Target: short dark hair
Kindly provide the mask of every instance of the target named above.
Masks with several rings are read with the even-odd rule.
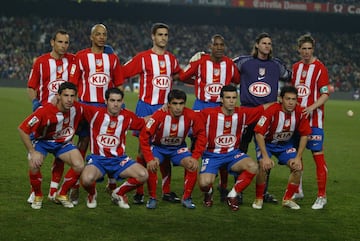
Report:
[[[169,30],[169,26],[167,24],[163,23],[154,23],[151,28],[151,34],[154,35],[155,35],[155,34],[157,30],[157,29],[162,28],[167,28],[165,29]]]
[[[114,88],[110,88],[106,90],[105,95],[105,99],[108,100],[110,96],[110,94],[117,94],[121,95],[122,100],[124,97],[124,92],[121,90],[117,88],[113,87]]]
[[[223,86],[220,93],[220,94],[221,99],[224,95],[224,92],[236,92],[237,94],[237,88],[233,85],[226,85],[224,86]]]
[[[55,40],[58,34],[65,35],[69,35],[69,33],[64,29],[59,29],[53,34],[52,39],[53,40]]]
[[[212,36],[211,39],[210,43],[213,44],[214,44],[215,39],[219,38],[220,39],[225,43],[225,40],[223,36],[219,34],[216,34]]]
[[[77,88],[73,83],[69,82],[65,81],[67,82],[63,82],[62,85],[61,83],[58,89],[58,94],[61,95],[61,93],[64,91],[62,90],[69,89],[74,90],[76,94],[77,92]]]
[[[298,95],[298,91],[296,87],[292,86],[283,86],[280,91],[280,97],[282,97],[283,98],[286,93],[292,93]]]
[[[173,99],[180,99],[184,100],[185,103],[187,98],[187,97],[185,92],[181,90],[177,89],[175,89],[171,90],[168,94],[167,99],[169,104]]]

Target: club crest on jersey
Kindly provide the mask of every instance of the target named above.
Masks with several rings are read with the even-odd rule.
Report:
[[[56,139],[60,139],[64,138],[67,139],[71,139],[73,136],[75,132],[75,130],[70,126],[67,127],[58,132],[54,134],[53,138]]]
[[[216,137],[214,141],[216,145],[220,146],[221,147],[230,147],[235,145],[236,141],[236,136],[232,135],[222,135],[217,137]]]
[[[183,141],[183,138],[181,137],[162,137],[160,141],[162,145],[172,146],[176,146],[180,145]]]
[[[160,89],[165,89],[163,90],[170,88],[171,86],[171,82],[170,78],[166,75],[159,75],[161,76],[157,76],[153,78],[152,82],[155,88],[156,87]]]
[[[171,124],[171,130],[173,131],[177,130],[178,126],[177,124]]]
[[[109,125],[110,128],[115,128],[117,123],[116,121],[111,121]]]
[[[303,97],[301,98],[309,96],[311,92],[310,88],[305,85],[301,84],[302,85],[297,85],[296,87],[298,91],[298,97]]]
[[[37,123],[39,122],[39,119],[35,116],[34,116],[29,120],[28,125],[28,126],[32,127]]]
[[[215,68],[213,71],[213,73],[215,76],[219,76],[220,74],[220,69]]]
[[[248,89],[250,93],[251,94],[257,97],[265,97],[269,95],[270,95],[271,91],[271,86],[264,82],[254,82],[254,83],[250,85]]]
[[[59,66],[57,66],[57,74],[60,74],[60,76],[63,72],[63,66],[61,65]]]
[[[56,93],[57,93],[60,85],[65,82],[65,81],[61,79],[57,79],[57,80],[49,82],[48,87],[47,85],[49,92]]]
[[[264,76],[266,72],[266,69],[264,68],[259,68],[259,72],[258,72],[260,76]]]
[[[222,88],[224,86],[220,83],[211,83],[213,84],[209,84],[205,86],[205,91],[207,94],[212,95],[219,96]]]
[[[160,68],[165,68],[166,64],[164,60],[160,60],[162,61],[159,61],[159,64]]]
[[[103,64],[103,63],[102,59],[96,59],[95,62],[97,67],[101,67]]]
[[[92,85],[98,87],[102,87],[107,86],[110,81],[110,76],[104,73],[96,73],[90,76],[89,75],[88,82]]]
[[[284,127],[289,127],[290,125],[290,120],[288,119],[286,119],[284,123]]]
[[[306,77],[307,73],[306,69],[305,71],[304,69],[301,74],[301,77],[304,78]]]
[[[225,121],[225,125],[224,123],[225,128],[230,128],[231,126],[231,121]]]
[[[103,134],[96,136],[96,140],[99,145],[100,146],[106,148],[110,148],[118,146],[119,144],[120,143],[118,138],[114,136],[110,135]]]

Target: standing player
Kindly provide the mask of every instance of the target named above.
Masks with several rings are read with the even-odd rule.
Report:
[[[70,81],[76,85],[79,91],[78,96],[81,103],[94,106],[105,106],[105,93],[108,88],[117,87],[122,89],[123,79],[122,66],[116,54],[112,53],[104,53],[105,46],[107,38],[107,29],[105,25],[101,24],[95,24],[91,29],[91,33],[90,37],[91,43],[91,47],[79,51],[76,55],[75,64],[72,65],[70,76]],[[78,147],[84,158],[85,157],[90,139],[90,136],[88,123],[82,122],[80,129],[77,134],[79,134]],[[76,204],[78,201],[78,185],[72,192],[71,198]],[[112,190],[116,188],[116,180],[109,177],[108,189]]]
[[[236,211],[239,209],[239,202],[237,195],[245,189],[251,182],[257,173],[258,169],[258,164],[254,161],[246,154],[239,149],[242,133],[245,126],[259,119],[264,109],[263,105],[254,108],[236,107],[238,97],[237,88],[231,85],[227,85],[222,88],[220,94],[222,106],[218,107],[204,109],[201,111],[206,127],[207,142],[206,149],[202,157],[202,165],[200,170],[199,183],[201,191],[204,192],[204,206],[211,207],[213,203],[212,195],[213,195],[212,185],[221,166],[226,165],[227,169],[231,174],[236,175],[236,180],[235,184],[227,196],[227,203],[231,210]]]
[[[59,191],[55,197],[55,201],[60,203],[65,207],[70,208],[74,207],[67,195],[69,189],[76,183],[84,166],[83,158],[77,148],[71,143],[75,132],[82,117],[82,108],[78,103],[74,103],[77,93],[76,87],[71,83],[65,82],[58,87],[57,105],[47,104],[44,107],[37,110],[24,120],[19,127],[20,136],[28,152],[30,184],[35,193],[35,198],[31,205],[32,209],[40,209],[42,206],[43,196],[41,186],[42,175],[40,169],[46,155],[50,152],[56,157],[59,158],[71,166],[68,172],[64,177],[64,181]],[[33,140],[30,139],[33,134]]]
[[[315,41],[311,35],[305,34],[298,39],[298,50],[301,60],[293,65],[292,83],[298,90],[299,96],[298,101],[304,109],[303,113],[310,119],[310,124],[312,131],[307,144],[307,148],[311,150],[316,165],[316,169],[318,189],[317,199],[312,206],[312,209],[322,209],[327,203],[326,192],[327,172],[328,172],[323,150],[324,134],[324,105],[329,97],[329,92],[328,88],[329,82],[329,78],[327,69],[321,61],[314,56]],[[304,195],[300,192],[303,190],[299,190],[301,196]]]
[[[231,83],[239,84],[240,78],[239,72],[231,59],[224,55],[225,49],[226,47],[224,37],[218,34],[212,36],[209,46],[210,50],[210,54],[201,54],[201,57],[197,60],[190,62],[186,68],[180,72],[179,77],[180,80],[188,83],[195,84],[194,88],[196,99],[193,106],[193,110],[201,110],[205,108],[220,106],[220,92],[222,87]],[[225,168],[220,168],[220,179],[219,188],[221,195],[221,201],[225,201],[227,193],[227,178],[228,174]]]
[[[124,65],[124,78],[128,78],[134,76],[139,75],[139,99],[136,108],[136,114],[141,117],[148,116],[152,114],[166,103],[168,94],[172,88],[173,76],[178,73],[179,73],[180,69],[178,62],[174,55],[167,51],[166,49],[168,42],[169,26],[163,23],[154,23],[151,29],[151,36],[153,43],[153,47],[150,49],[139,53]],[[169,160],[167,165],[164,163],[160,169],[161,169],[163,183],[163,200],[174,202],[180,202],[180,200],[174,192],[170,192],[171,167]],[[144,204],[144,192],[142,186],[137,189],[134,199],[134,204]],[[145,165],[145,162],[139,148],[139,154],[136,161]]]
[[[301,110],[303,110],[297,103],[297,89],[292,86],[286,86],[281,89],[280,96],[280,103],[276,103],[267,108],[258,122],[254,130],[255,132],[257,157],[259,162],[259,172],[257,176],[256,193],[256,198],[252,206],[255,209],[262,209],[263,203],[263,195],[266,183],[266,179],[267,171],[274,167],[274,162],[271,158],[272,155],[276,156],[280,165],[288,165],[290,172],[287,188],[282,201],[282,206],[294,209],[300,209],[300,206],[291,199],[298,188],[300,181],[302,166],[302,154],[306,147],[308,136],[311,132],[309,122]],[[295,136],[300,138],[299,144],[296,143]]]
[[[52,48],[51,52],[45,54],[37,58],[34,63],[30,73],[27,85],[28,96],[32,102],[33,110],[34,111],[40,107],[50,102],[54,97],[58,90],[59,85],[64,82],[69,80],[70,69],[75,60],[75,56],[67,52],[70,42],[68,33],[62,29],[58,29],[50,40]],[[53,163],[51,181],[48,196],[48,200],[54,200],[64,169],[64,162],[58,158],[55,158]],[[35,194],[33,190],[28,200],[30,204],[34,200]]]
[[[182,203],[184,207],[191,209],[196,208],[192,201],[191,195],[197,180],[197,174],[198,160],[201,156],[206,143],[206,139],[203,121],[196,112],[185,107],[186,99],[186,93],[180,90],[174,89],[168,93],[167,111],[159,110],[155,112],[147,122],[146,126],[140,134],[139,139],[142,151],[146,161],[149,174],[148,185],[150,198],[145,207],[151,209],[155,209],[157,205],[156,194],[157,174],[157,170],[161,165],[165,159],[170,159],[175,166],[182,166],[185,168],[184,183],[184,191],[182,199]],[[191,129],[196,140],[192,154],[188,149],[185,140],[190,130]]]
[[[141,165],[132,160],[125,154],[126,140],[126,136],[128,129],[139,130],[144,127],[145,123],[143,119],[138,117],[133,113],[125,109],[122,109],[124,94],[119,88],[109,88],[105,93],[105,101],[106,107],[84,106],[84,113],[86,120],[90,123],[91,141],[91,153],[87,158],[87,164],[81,176],[81,182],[88,193],[87,204],[87,208],[94,208],[98,205],[96,200],[97,194],[95,186],[95,182],[101,180],[105,174],[109,174],[118,180],[126,178],[130,178],[123,185],[112,192],[112,200],[122,208],[131,208],[128,204],[127,198],[125,193],[134,189],[147,180],[148,176],[147,170]]]
[[[289,82],[291,77],[291,71],[287,70],[285,65],[278,59],[272,57],[272,41],[271,36],[267,33],[260,33],[255,40],[251,54],[247,56],[240,56],[234,59],[234,61],[237,66],[241,76],[240,83],[240,100],[241,106],[250,107],[254,107],[263,104],[277,101],[279,85],[280,80]],[[243,136],[242,136],[240,149],[247,154],[249,144],[254,136],[254,128],[257,122],[254,122],[247,126]],[[277,201],[271,194],[267,193],[267,189],[269,174],[267,178],[267,183],[264,194],[264,202],[277,203]]]

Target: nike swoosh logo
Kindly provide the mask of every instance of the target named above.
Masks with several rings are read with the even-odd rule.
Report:
[[[261,80],[265,78],[266,77],[258,77],[258,80]]]

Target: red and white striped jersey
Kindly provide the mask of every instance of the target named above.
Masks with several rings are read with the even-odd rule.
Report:
[[[172,87],[173,75],[180,71],[180,67],[176,58],[174,55],[167,51],[166,51],[164,55],[159,55],[155,53],[150,49],[138,54],[125,64],[123,68],[124,70],[124,78],[127,78],[139,75],[139,99],[150,105],[154,105],[167,103],[167,96]]]
[[[205,128],[207,137],[207,151],[215,153],[227,153],[239,148],[242,134],[246,126],[254,122],[258,121],[264,110],[263,105],[254,108],[246,107],[235,107],[235,112],[231,115],[226,115],[222,112],[221,107],[207,108],[201,111],[206,124]]]
[[[71,141],[73,137],[81,119],[83,114],[83,108],[79,103],[75,102],[68,112],[61,112],[57,107],[52,104],[47,104],[40,108],[39,108],[29,116],[20,124],[19,128],[29,135],[33,133],[35,139],[39,139],[57,142],[59,143]]]
[[[130,130],[141,130],[145,123],[143,119],[138,117],[132,112],[128,110],[124,109],[120,111],[119,115],[115,116],[110,115],[107,111],[107,107],[98,107],[86,105],[84,108],[85,119],[89,122],[90,126],[90,150],[92,154],[98,155],[106,157],[113,157],[125,155],[126,139],[127,132],[130,128]]]
[[[293,65],[292,83],[298,90],[298,101],[302,107],[307,107],[311,105],[317,101],[322,94],[329,94],[328,86],[329,82],[328,69],[323,65],[324,64],[317,59],[313,63],[309,64],[304,64],[301,60]],[[323,105],[316,109],[315,109],[310,117],[310,126],[314,127],[323,128],[324,118],[324,105]]]
[[[70,71],[71,67],[75,60],[75,55],[67,53],[60,59],[56,59],[51,56],[49,52],[36,59],[32,67],[29,77],[27,85],[28,88],[31,88],[37,91],[37,98],[42,105],[51,102],[51,100],[57,92],[60,84],[64,82],[69,80]]]
[[[117,87],[122,85],[124,81],[122,67],[117,55],[113,54],[99,53],[92,53],[91,48],[87,48],[78,52],[76,55],[76,61],[71,68],[70,77],[70,81],[78,87],[78,95],[80,100],[86,102],[105,103],[105,94],[106,90],[113,87]]]
[[[275,144],[283,144],[289,142],[293,136],[296,131],[300,136],[306,136],[311,134],[311,129],[308,121],[302,113],[303,108],[298,105],[296,106],[295,110],[290,113],[285,113],[282,109],[282,105],[279,103],[275,103],[266,109],[255,127],[254,132],[262,134],[265,138],[265,142]]]
[[[156,111],[146,123],[146,128],[144,128],[140,134],[139,139],[145,160],[148,162],[154,159],[150,144],[158,146],[168,146],[168,148],[186,145],[185,139],[188,135],[190,129],[192,129],[192,135],[196,138],[195,147],[191,155],[196,159],[200,158],[206,145],[206,138],[203,120],[199,114],[190,109],[185,107],[181,116],[176,118],[171,115],[169,111],[165,112],[161,110]]]
[[[240,84],[240,75],[237,68],[231,59],[225,56],[224,56],[220,62],[215,62],[211,60],[211,56],[208,54],[203,54],[199,60],[190,63],[186,66],[184,70],[180,71],[179,77],[181,81],[185,81],[190,79],[194,77],[195,79],[194,83],[195,87],[194,89],[196,98],[205,102],[220,102],[220,92],[222,87],[231,83]]]

